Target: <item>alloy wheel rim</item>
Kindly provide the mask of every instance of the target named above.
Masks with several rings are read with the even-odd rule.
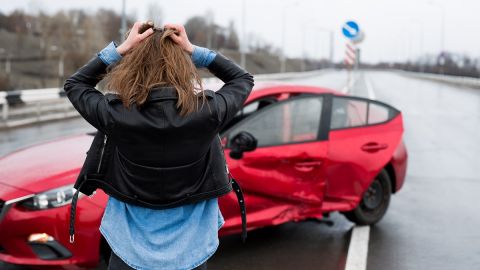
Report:
[[[365,193],[362,200],[364,205],[367,209],[372,210],[377,209],[381,204],[383,200],[383,197],[384,189],[381,184],[376,178],[374,182],[373,182]]]

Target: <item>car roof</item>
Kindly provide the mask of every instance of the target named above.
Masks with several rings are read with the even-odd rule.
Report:
[[[301,93],[320,94],[324,94],[345,95],[340,92],[335,90],[324,87],[311,86],[294,84],[290,84],[282,82],[272,82],[267,81],[263,82],[256,82],[252,92],[247,100],[247,102],[251,100],[259,98],[265,96],[276,95],[286,93]]]

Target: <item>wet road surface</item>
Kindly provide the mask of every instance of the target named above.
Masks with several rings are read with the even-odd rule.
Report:
[[[388,103],[403,111],[405,130],[404,138],[409,154],[409,163],[405,185],[392,199],[389,210],[381,222],[371,228],[368,247],[367,270],[452,269],[480,269],[480,208],[477,202],[480,192],[480,177],[477,171],[480,167],[480,90],[458,87],[406,77],[400,74],[385,72],[366,72],[359,74],[349,94],[377,99]],[[210,269],[344,269],[353,224],[348,222],[340,215],[332,215],[333,227],[313,223],[287,224],[279,227],[278,234],[265,237],[254,235],[251,246],[244,246],[233,238],[222,241],[221,246],[210,262]],[[327,77],[304,80],[308,84],[340,89],[345,85],[345,76],[337,73],[329,82]],[[288,233],[289,228],[298,226],[295,237]],[[285,243],[277,239],[285,239]]]
[[[452,86],[439,83],[410,78],[400,74],[385,72],[367,72],[358,74],[350,94],[377,99],[388,103],[403,111],[405,131],[404,139],[409,153],[409,163],[405,185],[392,199],[389,210],[381,222],[371,228],[368,246],[367,269],[372,270],[389,269],[393,270],[428,269],[480,269],[480,207],[477,202],[480,194],[480,178],[477,171],[480,167],[480,135],[480,90]],[[343,270],[349,248],[351,232],[353,225],[339,214],[332,214],[333,227],[314,221],[290,223],[275,227],[260,229],[250,233],[246,244],[241,243],[239,236],[222,237],[219,249],[209,263],[209,269],[310,269]],[[18,129],[0,133],[0,156],[20,147],[70,134],[75,134],[92,130],[82,119],[73,119],[63,122],[57,122]],[[336,72],[316,77],[292,80],[288,82],[316,85],[339,89],[346,86],[346,73]]]
[[[0,157],[15,150],[37,144],[57,139],[61,137],[95,131],[93,127],[81,118],[70,118],[69,120],[49,122],[37,125],[31,125],[5,130],[0,130]]]
[[[480,194],[480,177],[478,172],[480,163],[480,91],[476,89],[461,88],[433,82],[416,80],[389,73],[375,72],[367,73],[378,99],[394,105],[403,111],[405,122],[405,141],[409,151],[409,165],[405,188],[393,197],[392,203],[386,216],[378,225],[372,228],[368,260],[368,269],[392,269],[480,269],[480,208],[477,202]]]

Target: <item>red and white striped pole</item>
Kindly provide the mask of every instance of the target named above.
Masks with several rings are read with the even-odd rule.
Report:
[[[344,62],[347,69],[348,70],[347,75],[347,87],[346,85],[347,92],[352,91],[350,90],[353,86],[353,78],[352,71],[357,65],[357,50],[358,52],[356,45],[350,41],[349,40],[346,44],[345,57]]]
[[[350,70],[354,68],[357,60],[357,50],[356,45],[351,42],[347,42],[346,45],[345,57],[344,62],[348,70]]]

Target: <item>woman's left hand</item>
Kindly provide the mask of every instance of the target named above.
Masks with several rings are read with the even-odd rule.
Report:
[[[152,34],[153,34],[154,30],[151,28],[147,30],[143,33],[139,35],[139,28],[146,22],[135,22],[126,40],[120,45],[116,48],[118,53],[123,56],[138,45],[140,42]]]

